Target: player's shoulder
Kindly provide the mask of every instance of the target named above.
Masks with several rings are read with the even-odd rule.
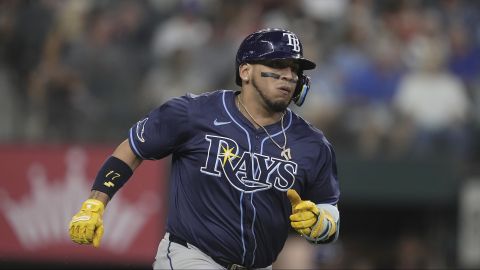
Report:
[[[164,105],[179,107],[177,106],[184,107],[190,109],[200,106],[201,107],[207,104],[212,105],[218,103],[218,102],[226,92],[234,92],[229,90],[215,90],[197,94],[191,93],[187,93],[183,95],[172,98],[165,102]]]
[[[232,94],[235,92],[231,90],[213,90],[211,91],[210,91],[198,94],[188,93],[184,96],[186,99],[191,101],[192,102],[199,102],[197,103],[208,102],[214,100],[218,100],[222,99],[224,95]]]
[[[293,127],[295,130],[299,130],[303,133],[302,137],[306,138],[314,143],[329,146],[331,145],[324,133],[324,132],[302,117],[294,112],[290,110],[292,117]]]

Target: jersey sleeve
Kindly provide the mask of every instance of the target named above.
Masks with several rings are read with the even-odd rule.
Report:
[[[189,115],[188,111],[189,103],[189,99],[185,96],[174,98],[168,101],[159,107],[153,110],[147,115],[130,128],[129,135],[129,144],[134,153],[141,159],[160,159],[170,154],[184,143],[188,139],[190,132]]]
[[[313,181],[309,183],[309,186],[306,191],[307,195],[306,197],[316,203],[331,204],[337,204],[340,195],[339,184],[337,174],[337,169],[335,153],[333,147],[326,138],[323,138],[323,144],[321,145],[320,154],[317,163],[318,168],[314,177]]]

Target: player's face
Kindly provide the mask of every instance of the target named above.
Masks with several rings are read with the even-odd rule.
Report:
[[[272,110],[278,112],[284,111],[289,105],[292,99],[298,78],[298,72],[299,68],[298,64],[291,60],[271,60],[269,61],[265,61],[254,65],[252,80],[252,84],[257,90],[265,104]]]

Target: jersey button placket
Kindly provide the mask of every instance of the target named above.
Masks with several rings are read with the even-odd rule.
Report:
[[[261,137],[258,132],[255,135],[254,151],[254,152],[258,153],[259,149],[260,141]]]

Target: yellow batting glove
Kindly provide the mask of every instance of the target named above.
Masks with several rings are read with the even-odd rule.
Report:
[[[102,218],[104,211],[105,206],[101,201],[94,199],[87,199],[82,205],[81,209],[77,214],[73,216],[69,226],[69,233],[71,238],[73,242],[80,244],[85,244],[89,245],[93,244],[94,247],[99,247],[101,238],[103,234],[103,223]]]
[[[311,201],[303,201],[295,190],[289,189],[287,192],[287,196],[291,202],[292,208],[292,215],[290,215],[290,219],[292,228],[298,232],[303,235],[312,237],[312,229],[315,229],[314,233],[318,235],[321,231],[322,226],[316,226],[311,228],[319,222],[316,221],[323,220],[324,212],[319,210],[317,206]]]

